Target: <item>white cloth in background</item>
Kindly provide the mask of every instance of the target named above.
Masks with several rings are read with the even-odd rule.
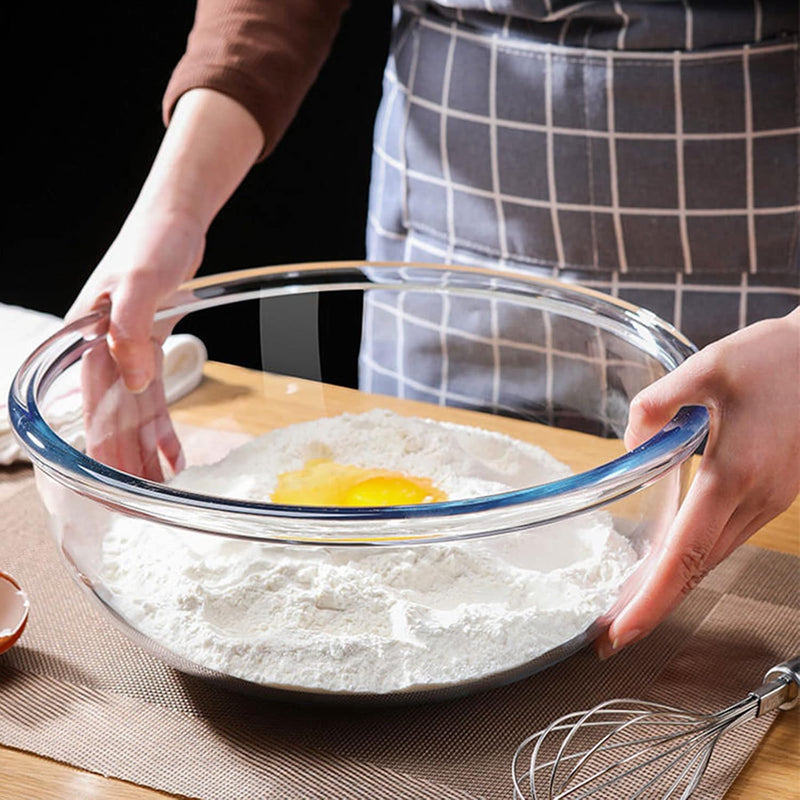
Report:
[[[26,460],[24,452],[14,437],[8,414],[8,394],[16,372],[28,355],[47,338],[59,330],[63,323],[61,319],[49,314],[0,303],[0,465]],[[199,384],[208,353],[201,339],[188,334],[177,334],[167,338],[163,346],[164,358],[164,379],[167,402],[172,403],[189,393]],[[65,374],[58,398],[48,410],[48,421],[73,445],[79,447],[83,444],[81,417],[82,403],[79,382],[79,369],[72,369]]]

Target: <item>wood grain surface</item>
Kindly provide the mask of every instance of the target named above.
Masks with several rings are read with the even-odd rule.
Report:
[[[597,465],[623,453],[621,443],[465,410],[443,408],[363,394],[355,391],[284,378],[275,378],[212,362],[206,366],[204,383],[193,394],[172,407],[176,423],[201,427],[212,420],[217,428],[254,434],[295,422],[348,411],[357,412],[379,405],[407,414],[417,413],[467,424],[478,424],[522,438],[532,439],[578,472]],[[0,746],[0,800],[163,800],[171,795],[94,774],[28,753]],[[780,713],[765,739],[726,795],[727,800],[800,800],[800,712]],[[755,545],[800,556],[800,497],[789,510],[768,524],[749,541]],[[264,403],[265,394],[276,402]]]

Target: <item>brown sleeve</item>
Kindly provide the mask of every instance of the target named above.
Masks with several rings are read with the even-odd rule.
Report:
[[[327,56],[337,31],[342,14],[350,0],[198,0],[194,24],[189,36],[186,52],[173,72],[163,99],[163,117],[167,126],[177,100],[189,89],[201,87],[214,89],[235,99],[253,115],[263,130],[265,142],[262,158],[272,150],[288,126]]]

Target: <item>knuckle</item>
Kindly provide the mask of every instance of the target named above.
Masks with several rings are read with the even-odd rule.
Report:
[[[626,443],[639,444],[655,432],[654,423],[658,416],[658,410],[655,402],[651,397],[650,393],[645,391],[640,393],[633,398],[628,409]]]
[[[726,494],[733,493],[740,496],[748,495],[754,490],[757,485],[761,473],[755,461],[746,457],[742,457],[741,460],[731,467],[725,477],[725,483],[723,490]]]
[[[653,403],[647,391],[642,391],[633,398],[630,404],[629,414],[631,421],[635,422],[637,420],[646,419],[653,414]]]
[[[728,400],[737,390],[737,385],[729,367],[731,360],[727,346],[722,342],[715,342],[707,347],[703,352],[705,356],[698,365],[697,377],[701,391],[711,412],[717,411],[719,417]]]
[[[708,562],[708,548],[699,546],[693,546],[682,551],[679,557],[679,571],[681,582],[681,596],[685,596],[695,588],[711,571]]]
[[[115,356],[126,356],[132,354],[137,348],[139,344],[138,340],[128,331],[124,327],[112,322],[109,328],[108,340],[110,349]]]

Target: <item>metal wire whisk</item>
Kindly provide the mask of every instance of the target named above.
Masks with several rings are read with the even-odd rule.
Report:
[[[515,800],[553,800],[608,797],[614,800],[648,798],[689,798],[701,781],[715,746],[723,734],[741,724],[778,708],[789,709],[800,703],[800,655],[771,669],[765,675],[763,684],[738,703],[713,714],[697,714],[657,703],[626,699],[607,700],[590,710],[567,714],[524,740],[517,749],[512,760],[512,774]],[[530,749],[529,766],[525,752]]]

